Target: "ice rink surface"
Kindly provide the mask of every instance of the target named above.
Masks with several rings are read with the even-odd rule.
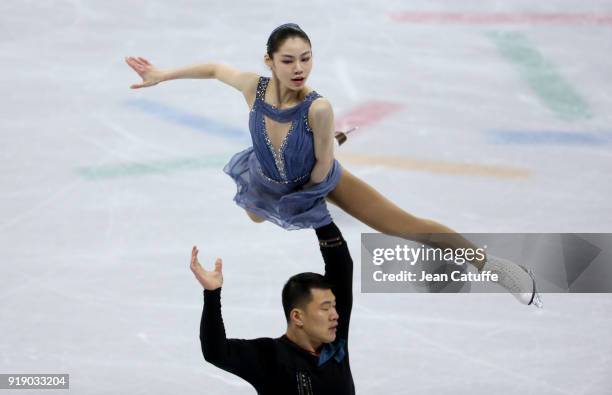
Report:
[[[288,276],[304,271],[323,271],[314,231],[285,231],[271,224],[253,224],[232,200],[236,187],[221,169],[232,154],[249,146],[247,106],[240,94],[216,81],[180,80],[137,91],[127,88],[140,79],[124,62],[124,56],[143,56],[162,69],[204,62],[221,62],[269,76],[262,60],[270,30],[284,22],[297,22],[311,36],[314,67],[307,84],[331,101],[339,127],[362,126],[336,154],[343,165],[411,213],[441,222],[461,232],[611,232],[612,224],[611,184],[612,158],[612,3],[608,1],[393,1],[315,2],[139,1],[0,1],[0,252],[0,373],[69,373],[71,394],[253,394],[249,384],[203,361],[198,336],[203,294],[188,267],[191,245],[199,245],[202,264],[209,268],[217,255],[224,259],[223,311],[228,337],[280,336],[285,328],[279,294]],[[332,215],[346,237],[355,259],[355,296],[351,331],[351,365],[358,394],[612,394],[612,297],[608,294],[545,294],[543,311],[522,307],[509,294],[360,294],[360,233],[372,230],[333,206]]]

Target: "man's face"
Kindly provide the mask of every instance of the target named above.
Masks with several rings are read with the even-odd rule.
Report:
[[[331,290],[315,289],[311,289],[312,300],[306,307],[303,317],[303,328],[307,335],[314,341],[324,343],[328,343],[333,342],[336,338],[336,329],[339,317],[335,307],[336,304],[335,297]]]

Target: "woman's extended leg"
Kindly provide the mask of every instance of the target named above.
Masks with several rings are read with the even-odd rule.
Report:
[[[431,220],[419,218],[404,211],[366,183],[353,175],[344,168],[341,178],[337,186],[328,196],[329,200],[360,221],[382,233],[420,242],[440,248],[464,248],[477,249],[474,245],[466,239],[446,226]],[[487,256],[484,260],[469,261],[480,271],[487,270],[500,274],[500,284],[510,292],[522,303],[528,305],[533,304],[538,307],[542,307],[542,301],[536,289],[534,277],[523,268],[510,261],[491,256]]]
[[[366,183],[344,168],[338,186],[328,195],[328,200],[339,207],[352,216],[379,232],[394,236],[416,241],[443,248],[478,248],[462,236],[444,225],[431,220],[417,217],[403,210]],[[481,271],[485,261],[472,261],[471,263]]]

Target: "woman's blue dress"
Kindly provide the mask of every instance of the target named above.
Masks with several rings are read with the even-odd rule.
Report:
[[[336,187],[341,175],[342,169],[338,161],[334,159],[333,165],[324,181],[304,189],[301,188],[309,180],[311,172],[316,162],[313,135],[308,123],[308,111],[313,101],[321,96],[313,90],[296,106],[285,109],[279,109],[264,101],[269,78],[260,76],[257,88],[256,98],[249,117],[249,127],[253,146],[234,155],[223,169],[237,183],[237,192],[233,200],[241,207],[286,229],[316,228],[332,222],[324,197]],[[267,133],[264,116],[281,123],[291,123],[287,136],[282,140],[278,153],[274,148]]]

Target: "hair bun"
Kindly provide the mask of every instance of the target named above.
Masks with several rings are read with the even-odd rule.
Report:
[[[285,23],[275,28],[271,33],[268,39],[266,46],[269,49],[271,41],[275,33],[277,33],[279,30],[290,29],[301,31],[303,31],[302,30],[298,24],[294,23]]]
[[[301,28],[298,24],[294,23],[284,23],[273,30],[270,35],[267,41],[266,46],[266,51],[270,57],[272,57],[272,53],[277,51],[279,44],[283,42],[287,37],[298,36],[305,40],[310,46],[310,40],[305,32]]]

